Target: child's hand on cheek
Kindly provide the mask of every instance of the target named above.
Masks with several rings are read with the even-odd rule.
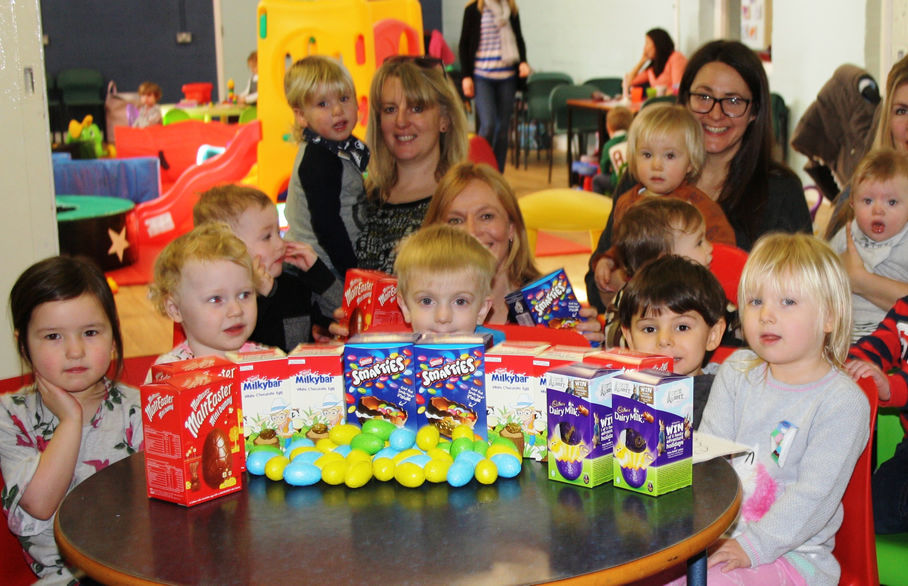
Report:
[[[79,421],[81,425],[82,415],[82,410],[81,405],[76,398],[66,391],[52,383],[38,373],[35,373],[35,378],[38,390],[44,403],[57,418],[62,422],[68,420]]]
[[[722,563],[726,565],[720,570],[725,573],[738,568],[747,568],[751,567],[752,563],[749,557],[735,538],[726,540],[720,540],[721,544],[717,550],[709,556],[707,564],[709,568]]]
[[[285,241],[285,262],[289,263],[304,271],[308,271],[315,263],[318,259],[316,252],[309,244],[291,241]]]
[[[259,255],[254,258],[254,263],[253,267],[258,276],[259,285],[257,289],[257,294],[264,296],[268,296],[272,291],[274,284],[274,277],[271,276]]]

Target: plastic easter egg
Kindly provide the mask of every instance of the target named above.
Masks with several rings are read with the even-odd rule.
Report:
[[[342,459],[340,460],[329,462],[322,467],[322,480],[330,485],[338,485],[344,483],[348,467],[348,463]]]
[[[419,454],[408,457],[400,462],[402,463],[411,462],[423,468],[431,459],[428,455],[424,454]]]
[[[323,438],[318,440],[316,444],[316,448],[323,452],[330,452],[334,450],[337,446],[334,442],[327,438]]]
[[[283,479],[283,472],[285,468],[291,461],[285,456],[276,456],[270,459],[269,459],[265,466],[265,474],[270,480],[279,481]]]
[[[288,452],[290,457],[291,461],[295,459],[299,456],[304,453],[316,453],[320,456],[322,453],[313,446],[297,446],[292,450]]]
[[[284,480],[289,484],[295,486],[309,486],[318,483],[321,478],[322,471],[314,465],[305,463],[299,463],[294,461],[284,469]]]
[[[373,459],[385,458],[392,459],[400,452],[389,446],[384,448],[383,448],[373,455]]]
[[[473,477],[473,470],[469,465],[464,462],[456,462],[448,468],[447,481],[452,487],[461,487],[468,483]]]
[[[414,445],[416,438],[416,433],[409,429],[405,428],[398,428],[392,432],[388,440],[390,446],[398,450],[405,450],[410,448]]]
[[[399,452],[395,457],[394,455],[393,461],[397,464],[412,456],[422,454],[423,452],[416,448],[412,448]]]
[[[451,435],[452,441],[456,442],[457,439],[462,438],[468,438],[472,441],[474,438],[474,433],[472,427],[465,424],[461,424],[456,426],[453,430]]]
[[[373,474],[376,479],[383,482],[391,480],[394,476],[395,468],[396,466],[393,460],[386,458],[376,458],[372,464]]]
[[[354,436],[361,434],[361,428],[352,424],[345,424],[336,425],[329,430],[328,434],[328,438],[336,444],[339,445],[349,445]]]
[[[362,429],[362,433],[376,435],[384,441],[388,440],[391,434],[397,427],[389,421],[382,419],[369,419],[363,423]]]
[[[426,480],[433,483],[437,483],[446,482],[448,471],[452,464],[451,462],[440,459],[431,459],[425,466],[424,472]]]
[[[463,437],[453,440],[451,447],[450,454],[456,459],[459,454],[465,451],[472,451],[473,443],[472,437]]]
[[[455,459],[455,463],[463,462],[470,466],[472,470],[480,461],[484,459],[482,455],[472,451],[462,451]]]
[[[485,455],[489,447],[488,441],[482,439],[478,439],[473,442],[472,450],[482,455]]]
[[[498,479],[498,470],[496,465],[490,459],[483,459],[477,463],[473,474],[479,483],[487,485],[493,484]]]
[[[298,452],[292,459],[293,462],[297,462],[301,464],[305,463],[308,464],[314,464],[317,459],[321,458],[324,454],[317,450],[314,449],[311,451]]]
[[[443,450],[437,447],[431,449],[426,452],[432,459],[439,460],[443,460],[449,463],[453,463],[453,458],[450,453]]]
[[[450,453],[452,442],[446,439],[441,439],[443,440],[440,440],[436,447],[437,448],[445,451],[449,453]]]
[[[312,463],[323,470],[330,462],[344,461],[344,457],[341,455],[334,452],[331,452],[324,454]]]
[[[516,476],[520,473],[522,467],[522,463],[520,459],[508,453],[500,453],[491,456],[489,459],[494,462],[498,470],[498,476],[502,478],[512,478]]]
[[[355,450],[350,450],[346,457],[347,461],[352,464],[358,462],[367,462],[371,465],[373,457],[369,454],[357,449],[353,449]]]
[[[511,442],[508,441],[509,446],[504,444],[494,443],[488,448],[485,455],[490,458],[493,456],[500,454],[506,454],[514,456],[516,458],[520,459],[523,457],[517,451]]]
[[[373,455],[375,454],[384,447],[384,441],[379,436],[372,434],[358,434],[350,441],[350,447]]]
[[[314,447],[314,442],[308,438],[303,437],[301,438],[293,438],[289,443],[286,449],[287,453],[292,453],[296,449],[302,447]]]
[[[400,464],[395,468],[394,477],[400,485],[410,488],[416,488],[423,484],[425,480],[425,475],[423,469],[419,466],[411,462],[405,462]]]
[[[248,472],[251,474],[260,476],[265,474],[266,463],[272,458],[280,456],[269,450],[263,450],[250,453],[246,460],[246,464]]]
[[[344,482],[348,488],[358,488],[364,485],[370,481],[373,475],[372,462],[361,461],[353,464],[347,468]]]
[[[416,443],[418,447],[426,451],[428,451],[436,446],[438,443],[440,436],[438,429],[435,425],[425,425],[417,432],[416,439]]]

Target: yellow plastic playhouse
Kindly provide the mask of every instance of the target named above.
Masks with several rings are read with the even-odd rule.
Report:
[[[423,54],[423,35],[421,7],[417,0],[261,0],[257,8],[258,52],[258,117],[262,125],[262,139],[258,146],[258,187],[274,199],[286,188],[298,146],[292,138],[293,114],[285,99],[283,85],[284,73],[295,61],[312,54],[328,55],[339,59],[350,72],[356,88],[359,110],[359,120],[354,134],[364,140],[368,111],[369,88],[375,69],[389,56],[397,54]]]

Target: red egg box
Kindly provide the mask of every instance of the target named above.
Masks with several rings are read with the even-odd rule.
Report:
[[[606,368],[633,370],[656,369],[671,373],[674,365],[673,358],[666,356],[633,351],[628,349],[618,348],[605,349],[587,355],[583,358],[583,362],[599,365]]]
[[[238,421],[240,406],[235,400],[234,383],[232,378],[202,371],[194,371],[173,376],[163,381],[140,386],[144,429],[147,496],[190,506],[241,490],[245,455],[242,429]]]
[[[406,323],[397,301],[397,279],[393,276],[379,271],[355,269],[347,269],[342,307],[351,336],[373,329],[388,331],[399,331],[405,329]]]

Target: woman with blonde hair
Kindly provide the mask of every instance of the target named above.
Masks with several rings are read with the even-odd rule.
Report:
[[[392,272],[395,248],[400,239],[419,228],[439,180],[452,165],[466,158],[468,146],[465,114],[459,97],[438,61],[419,56],[395,56],[386,60],[376,72],[370,90],[371,99],[367,137],[371,155],[365,186],[367,197],[364,207],[365,224],[356,245],[358,264],[362,268]]]

